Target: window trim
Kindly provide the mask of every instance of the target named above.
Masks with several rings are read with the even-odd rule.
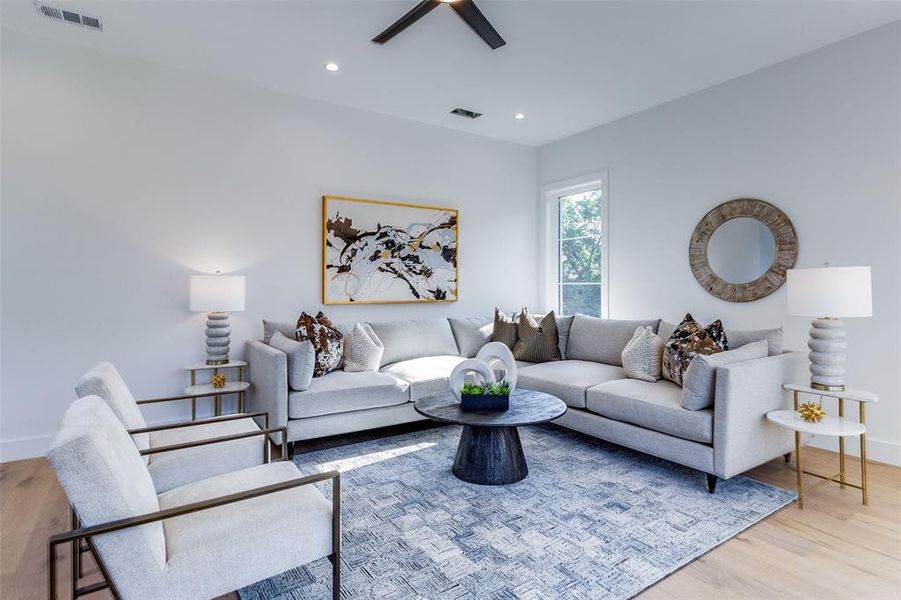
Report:
[[[577,177],[541,185],[541,218],[543,222],[544,251],[541,263],[539,289],[540,298],[546,309],[560,312],[560,299],[558,291],[559,277],[559,198],[600,188],[602,200],[601,218],[602,222],[601,247],[601,318],[609,318],[610,313],[609,274],[610,224],[609,213],[610,199],[607,184],[607,171],[601,171]]]

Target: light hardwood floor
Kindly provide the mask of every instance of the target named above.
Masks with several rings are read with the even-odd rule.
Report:
[[[861,506],[859,491],[830,484],[807,494],[803,512],[793,504],[737,536],[655,585],[640,596],[641,600],[761,598],[793,598],[901,599],[901,469],[872,462],[870,466],[870,507]],[[68,529],[68,509],[61,489],[44,458],[0,464],[0,598],[22,600],[46,598],[46,540],[50,534]],[[794,471],[779,459],[759,467],[747,475],[766,482],[794,489]],[[836,472],[837,454],[815,449],[805,449],[806,467],[830,473]],[[64,550],[59,556],[60,598],[68,598],[68,586],[62,579],[68,572],[68,555]],[[855,481],[859,471],[850,460],[849,481]],[[87,582],[92,581],[96,570],[89,565]],[[109,597],[105,591],[91,598]]]

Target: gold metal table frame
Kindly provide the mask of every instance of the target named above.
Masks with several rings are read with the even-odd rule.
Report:
[[[864,431],[859,434],[860,452],[860,467],[861,471],[860,484],[849,483],[846,478],[846,464],[845,437],[851,436],[838,436],[839,446],[839,473],[829,476],[802,469],[801,443],[802,432],[795,429],[795,468],[797,475],[798,508],[803,510],[804,493],[830,482],[839,484],[841,488],[850,487],[861,491],[863,505],[868,507],[867,470],[867,450],[865,424],[866,420],[865,407],[867,402],[876,400],[876,396],[868,394],[868,398],[857,397],[857,393],[847,393],[848,397],[841,392],[826,392],[801,386],[794,386],[786,385],[785,389],[790,389],[793,393],[794,411],[799,411],[800,393],[838,398],[838,418],[845,418],[845,399],[858,402],[859,408],[859,423],[864,426]],[[803,474],[818,478],[821,480],[807,487],[803,486]]]

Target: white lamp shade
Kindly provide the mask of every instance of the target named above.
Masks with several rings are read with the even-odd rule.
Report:
[[[871,317],[872,311],[871,268],[866,267],[830,267],[806,269],[792,269],[787,271],[788,295],[788,311],[790,315],[839,318],[854,317]]]
[[[245,307],[245,276],[207,275],[192,275],[190,279],[190,296],[189,305],[191,311],[208,312],[227,312],[242,311]]]

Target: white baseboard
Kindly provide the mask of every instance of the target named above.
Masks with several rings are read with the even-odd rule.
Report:
[[[0,441],[0,462],[6,462],[30,458],[45,456],[52,439],[51,435]]]
[[[867,446],[868,460],[878,462],[901,466],[901,443],[886,441],[867,437]],[[820,436],[813,439],[808,445],[833,451],[838,451],[838,442],[837,438]],[[857,436],[846,438],[845,446],[847,455],[859,456],[859,444]]]

